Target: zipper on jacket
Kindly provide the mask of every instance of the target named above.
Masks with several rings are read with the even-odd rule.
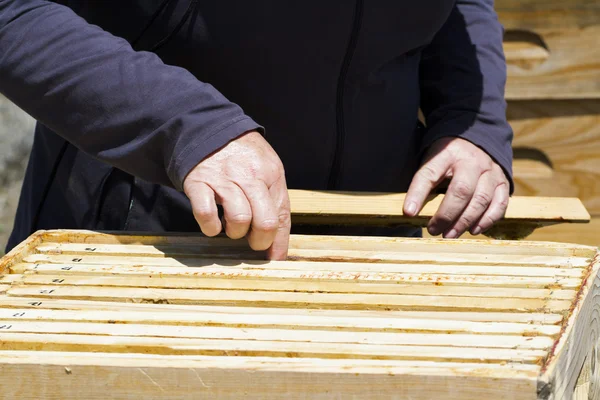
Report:
[[[349,68],[356,48],[362,21],[363,6],[364,0],[357,0],[355,7],[353,24],[351,34],[338,79],[336,99],[336,141],[333,161],[331,166],[328,184],[328,189],[333,190],[337,189],[343,156],[344,146],[345,127],[344,114],[344,88]]]

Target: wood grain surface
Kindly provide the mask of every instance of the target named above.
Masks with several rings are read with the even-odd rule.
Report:
[[[3,258],[0,279],[0,399],[131,399],[143,397],[161,399],[311,397],[441,399],[515,399],[532,400],[596,398],[598,372],[590,358],[595,357],[600,308],[597,248],[573,244],[524,241],[456,240],[292,235],[289,261],[265,262],[263,253],[250,251],[245,241],[175,234],[165,236],[99,233],[91,231],[41,231]]]

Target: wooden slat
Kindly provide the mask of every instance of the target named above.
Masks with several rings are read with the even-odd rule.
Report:
[[[196,275],[159,274],[149,275],[134,268],[124,271],[119,268],[116,273],[86,271],[85,268],[71,269],[66,275],[59,267],[40,271],[41,266],[36,266],[37,270],[25,270],[28,276],[12,275],[10,282],[18,281],[13,277],[19,277],[18,282],[23,284],[116,286],[132,287],[195,288],[285,291],[365,293],[418,293],[422,294],[434,292],[447,294],[456,293],[464,294],[484,292],[488,294],[512,291],[514,296],[525,288],[533,297],[544,296],[551,292],[569,298],[574,298],[575,290],[579,288],[581,281],[573,278],[523,277],[506,276],[502,277],[436,275],[422,274],[367,274],[363,277],[351,274],[343,275],[309,277],[302,271],[251,271],[247,274],[238,271],[223,271],[222,275],[217,276],[210,274],[205,279],[202,272]],[[5,282],[4,278],[0,278],[0,284]],[[84,272],[78,276],[77,271]]]
[[[367,238],[363,239],[345,236],[321,236],[315,237],[299,235],[292,235],[290,242],[290,251],[323,250],[341,254],[345,251],[383,252],[388,253],[414,253],[467,254],[473,257],[480,257],[492,255],[506,255],[503,247],[497,243],[490,245],[490,241],[481,240],[474,242],[455,240],[431,240],[425,241],[410,239],[405,241],[400,238]],[[121,255],[151,257],[181,257],[206,256],[217,252],[236,253],[245,253],[246,248],[245,243],[228,239],[216,238],[197,237],[195,241],[178,245],[161,244],[153,245],[70,243],[48,242],[36,247],[36,252],[54,255],[103,255],[116,256]],[[509,256],[577,257],[591,258],[595,255],[595,249],[591,248],[584,252],[585,248],[581,245],[569,247],[551,244],[528,246],[528,243],[518,242],[510,247],[514,249]],[[586,225],[567,225],[580,227]]]
[[[403,206],[406,194],[402,193],[367,193],[345,192],[328,192],[289,190],[293,223],[340,223],[349,224],[359,220],[361,224],[368,223],[370,219],[375,219],[377,223],[409,223],[422,224],[428,221],[435,213],[443,200],[443,195],[431,195],[417,218],[407,218],[403,212]],[[504,220],[522,222],[528,221],[540,224],[568,222],[589,222],[590,216],[579,199],[574,198],[542,197],[511,197]]]
[[[427,279],[427,274],[464,276],[468,279],[472,277],[501,276],[564,278],[581,278],[586,271],[582,268],[525,267],[505,266],[470,265],[406,264],[363,263],[337,262],[311,262],[318,270],[309,270],[301,268],[298,262],[279,262],[269,270],[269,274],[279,274],[279,271],[298,271],[300,279],[337,278],[344,279],[369,280],[391,279],[390,274],[423,274],[423,279]],[[254,276],[260,271],[264,271],[269,268],[248,262],[225,265],[214,264],[200,267],[186,267],[181,265],[165,263],[161,266],[137,264],[125,265],[72,263],[74,264],[54,264],[65,271],[69,271],[76,267],[80,268],[78,272],[96,272],[100,271],[120,273],[124,271],[136,273],[150,272],[152,274],[179,274],[191,276],[214,276],[221,277],[229,275]],[[35,272],[39,271],[43,272],[47,267],[43,264],[18,264],[12,272],[19,273],[27,271],[27,265]]]
[[[478,255],[454,253],[440,253],[420,254],[409,252],[381,252],[348,250],[338,251],[334,254],[325,250],[314,250],[296,250],[288,254],[288,261],[272,261],[268,263],[269,268],[282,268],[296,265],[296,269],[303,269],[297,261],[307,261],[322,262],[322,264],[310,264],[317,268],[325,268],[330,264],[360,264],[362,269],[366,270],[370,267],[366,263],[394,264],[398,265],[421,264],[435,264],[441,267],[462,266],[501,266],[567,268],[582,268],[588,266],[590,259],[585,257],[566,257],[495,255]],[[114,265],[140,265],[206,267],[213,265],[231,266],[240,265],[252,265],[256,268],[266,268],[268,264],[264,260],[237,261],[235,253],[220,254],[224,259],[202,257],[179,258],[175,257],[124,257],[104,255],[99,256],[88,254],[74,255],[33,254],[24,258],[25,263],[89,264]],[[377,265],[376,268],[383,270],[383,266]]]
[[[86,287],[66,287],[26,285],[13,287],[6,292],[10,296],[21,296],[47,298],[83,299],[81,300],[94,299],[105,301],[147,302],[156,303],[163,302],[173,304],[238,305],[242,306],[349,309],[385,309],[408,310],[475,310],[498,311],[533,311],[540,310],[554,312],[568,310],[571,303],[565,300],[540,298],[534,299],[480,297],[424,295],[396,295],[329,293],[305,293],[287,292],[283,293],[262,291],[224,291],[189,289],[152,289],[138,288]]]
[[[0,320],[0,333],[80,334],[106,336],[133,336],[163,338],[184,338],[255,341],[307,342],[328,343],[354,343],[390,345],[412,345],[433,346],[530,349],[548,350],[554,342],[553,338],[545,336],[489,335],[431,333],[413,333],[354,331],[338,331],[310,329],[302,329],[298,330],[270,328],[270,329],[199,326],[144,325],[138,324],[115,324],[60,322],[30,322],[11,319]]]
[[[340,318],[373,318],[389,320],[400,318],[452,321],[524,323],[534,325],[559,325],[564,317],[560,314],[530,312],[526,313],[481,312],[465,311],[441,311],[347,310],[309,309],[299,309],[246,307],[163,304],[131,303],[57,299],[42,299],[31,297],[0,297],[0,307],[14,309],[23,309],[93,311],[104,311],[131,312],[148,314],[165,313],[169,315],[181,313],[193,313],[197,314],[208,313],[229,316],[249,315],[254,316],[280,316],[284,319],[290,316],[307,317],[312,316],[330,318],[334,320]]]
[[[488,334],[501,334],[529,336],[553,336],[560,332],[560,326],[534,323],[512,322],[485,322],[449,319],[443,320],[419,318],[412,318],[400,315],[392,320],[382,318],[356,315],[348,316],[300,314],[296,315],[282,314],[264,314],[258,320],[254,314],[235,313],[187,312],[178,311],[167,314],[154,314],[147,312],[88,310],[57,310],[14,308],[0,308],[0,319],[15,319],[19,321],[72,322],[91,322],[96,323],[160,325],[197,326],[217,326],[245,328],[250,327],[257,328],[318,329],[322,330],[347,331],[351,330],[397,332],[432,332]]]
[[[27,275],[18,280],[18,284],[31,285],[47,285],[60,287],[69,286],[83,287],[88,286],[134,288],[183,289],[268,291],[273,292],[332,293],[365,294],[429,295],[475,297],[551,298],[563,300],[573,300],[576,294],[575,290],[564,289],[553,287],[539,289],[527,287],[508,288],[504,287],[482,287],[466,285],[445,285],[440,282],[423,285],[392,283],[371,283],[337,282],[333,279],[327,280],[303,280],[294,282],[286,280],[271,281],[260,279],[205,279],[199,278],[191,279],[181,278],[147,277],[83,276],[72,275],[68,277],[61,275]],[[1,278],[0,283],[4,283]]]
[[[260,280],[265,286],[271,283],[286,282],[291,285],[295,282],[327,282],[348,287],[365,284],[423,285],[447,286],[502,287],[508,288],[519,287],[553,289],[578,289],[581,285],[581,279],[557,276],[471,275],[422,273],[392,273],[348,271],[344,272],[261,269],[223,268],[218,271],[208,268],[191,270],[187,268],[173,267],[99,267],[95,265],[33,264],[17,264],[11,268],[14,277],[21,277],[17,274],[40,275],[51,275],[60,274],[61,278],[72,277],[105,276],[131,278],[147,280],[158,279],[162,282],[167,282],[171,279],[195,280],[197,287],[207,282],[214,282],[215,287],[228,285],[220,281],[224,279],[232,285],[236,284],[235,280]],[[29,279],[48,279],[43,277]]]
[[[290,249],[308,250],[312,249],[329,250],[333,253],[339,250],[389,251],[430,253],[507,254],[505,242],[491,239],[475,240],[451,240],[437,239],[421,240],[417,238],[389,237],[372,237],[305,235],[294,234],[290,238]],[[106,244],[122,244],[132,248],[134,254],[136,245],[144,247],[153,246],[159,251],[174,251],[173,254],[188,253],[190,247],[196,248],[199,253],[205,254],[215,249],[236,254],[250,248],[245,239],[233,240],[222,237],[208,238],[199,234],[163,233],[159,235],[150,235],[140,232],[100,232],[85,230],[80,231],[64,230],[51,230],[43,233],[45,243],[87,244],[91,248]],[[592,247],[566,243],[548,243],[529,241],[510,242],[510,255],[535,255],[569,257],[593,257],[597,249]]]
[[[25,351],[36,350],[42,341],[46,351],[78,352],[129,353],[177,355],[239,356],[295,357],[300,358],[374,359],[381,360],[424,360],[428,361],[485,363],[518,362],[529,364],[537,364],[546,355],[546,351],[530,349],[503,349],[468,347],[456,348],[448,347],[444,348],[424,346],[382,345],[344,343],[283,342],[279,341],[247,341],[176,338],[153,338],[130,336],[107,337],[103,336],[8,333],[0,333],[0,350],[18,350]]]

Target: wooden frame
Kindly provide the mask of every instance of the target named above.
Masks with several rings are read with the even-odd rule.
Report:
[[[289,262],[265,262],[261,253],[250,251],[244,241],[175,234],[163,236],[103,233],[86,231],[49,231],[37,233],[2,259],[0,266],[0,379],[3,398],[36,399],[179,398],[289,398],[324,397],[440,399],[568,399],[598,398],[598,299],[600,262],[596,248],[576,245],[520,241],[292,236]]]

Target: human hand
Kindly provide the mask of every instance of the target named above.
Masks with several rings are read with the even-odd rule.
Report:
[[[476,235],[487,230],[505,214],[509,199],[509,183],[501,167],[495,163],[489,155],[469,141],[459,138],[441,138],[433,143],[425,155],[423,164],[411,182],[404,204],[404,213],[410,216],[417,215],[431,191],[447,178],[451,178],[445,197],[436,213],[428,223],[428,232],[432,235],[443,233],[444,238],[458,238],[468,229],[472,235]]]
[[[287,256],[290,231],[291,227],[290,204],[283,166],[275,151],[258,132],[254,131],[242,135],[202,161],[188,174],[183,183],[184,192],[190,200],[195,218],[204,234],[211,237],[219,234],[223,227],[218,215],[217,204],[223,206],[225,231],[229,238],[238,239],[246,236],[251,248],[255,250],[267,250],[267,258],[275,260],[284,260]]]

